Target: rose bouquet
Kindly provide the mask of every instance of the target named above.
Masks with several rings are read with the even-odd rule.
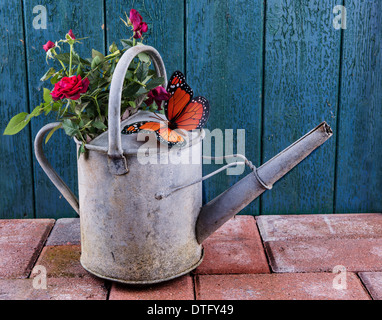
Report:
[[[121,39],[122,48],[119,48],[115,42],[109,48],[109,52],[106,56],[93,48],[91,58],[83,59],[75,52],[75,47],[83,39],[77,39],[72,30],[67,33],[65,38],[56,42],[48,41],[43,47],[46,53],[46,61],[54,60],[55,64],[42,76],[41,81],[46,82],[50,79],[50,88],[43,88],[43,102],[35,108],[31,113],[23,112],[16,115],[12,118],[4,131],[4,135],[12,135],[18,133],[30,122],[33,117],[54,112],[57,121],[61,123],[47,135],[46,142],[58,128],[63,128],[69,137],[74,137],[82,142],[79,152],[85,152],[84,144],[89,142],[107,129],[107,115],[110,85],[115,68],[122,55],[127,49],[143,43],[143,34],[147,32],[148,28],[142,17],[136,10],[132,9],[129,14],[123,22],[132,32],[132,36],[128,39]],[[125,119],[138,110],[137,101],[138,97],[146,96],[145,101],[138,107],[152,111],[160,111],[162,101],[167,100],[170,96],[162,86],[164,81],[163,77],[157,77],[155,72],[151,66],[151,58],[146,53],[140,53],[130,65],[126,75],[122,93],[121,110],[122,119]],[[65,47],[69,46],[69,52],[60,52]]]

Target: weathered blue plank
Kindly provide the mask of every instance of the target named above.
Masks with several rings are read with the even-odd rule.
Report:
[[[295,1],[287,0],[268,0],[266,15],[266,42],[263,135],[263,162],[268,160],[325,119],[337,134],[336,126],[340,51],[340,31],[334,28],[332,22],[334,17],[333,8],[339,2],[334,0]],[[315,213],[333,213],[333,200],[335,161],[335,137],[332,138],[275,185],[272,191],[265,193],[262,198],[262,214]]]
[[[382,119],[382,2],[378,0],[371,0],[367,1],[346,1],[347,17],[347,29],[343,31],[344,36],[340,112],[339,119],[338,156],[336,190],[336,212],[340,213],[347,212],[381,212],[382,208],[382,133],[381,129]]]
[[[44,86],[53,87],[48,83],[44,83],[39,80],[48,68],[54,64],[51,59],[48,66],[45,61],[45,53],[41,47],[49,40],[54,41],[64,38],[67,32],[72,29],[77,38],[84,37],[90,37],[82,41],[83,45],[77,45],[76,50],[82,56],[87,57],[91,56],[91,48],[101,51],[105,48],[103,25],[103,0],[97,0],[62,1],[44,0],[24,0],[24,9],[26,32],[26,43],[28,63],[29,91],[30,105],[31,110],[40,103],[42,98],[42,91]],[[70,217],[76,215],[47,177],[40,167],[34,157],[34,171],[35,181],[34,185],[35,193],[36,217],[40,218],[45,217]],[[59,129],[45,147],[47,156],[52,165],[72,190],[77,194],[77,172],[75,144],[65,135],[64,131]],[[47,29],[35,29],[32,23],[37,14],[33,14],[33,8],[37,5],[41,5],[47,8]],[[53,117],[47,119],[42,116],[32,120],[32,138],[34,138],[40,128],[46,123],[54,121]],[[63,45],[65,52],[69,49]]]
[[[22,12],[22,3],[18,0],[0,2],[0,31],[1,35],[0,56],[0,126],[1,130],[0,143],[0,218],[34,218],[33,193],[33,180],[31,164],[31,157],[30,134],[28,127],[24,133],[14,136],[3,136],[2,134],[8,122],[15,115],[28,109],[26,62],[25,56]]]
[[[108,46],[114,42],[121,47],[120,39],[127,39],[132,36],[131,30],[126,28],[120,18],[126,20],[125,11],[128,16],[130,11],[133,8],[139,11],[142,16],[144,21],[148,23],[148,32],[144,34],[144,43],[152,46],[156,48],[162,56],[169,77],[175,71],[184,69],[184,0],[141,0],[137,1],[115,0],[106,1],[106,17],[107,39]]]
[[[318,213],[343,212],[376,212],[382,210],[382,201],[379,195],[382,190],[381,140],[382,100],[382,26],[382,4],[379,0],[357,1],[345,1],[347,12],[347,29],[343,31],[342,72],[340,76],[341,31],[333,28],[333,7],[343,1],[327,0],[270,0],[266,1],[192,0],[128,0],[80,0],[75,2],[63,0],[13,0],[0,3],[0,21],[2,45],[0,51],[0,125],[3,130],[11,117],[18,112],[31,111],[41,100],[44,83],[38,81],[48,67],[42,47],[47,41],[62,38],[70,28],[79,37],[90,36],[77,49],[82,55],[91,56],[91,47],[104,52],[113,41],[130,37],[130,33],[119,19],[132,8],[138,9],[150,26],[144,42],[157,48],[162,55],[169,75],[176,69],[186,72],[187,79],[197,95],[205,95],[211,102],[211,114],[207,129],[246,129],[246,156],[257,165],[266,161],[324,119],[333,127],[335,135],[268,192],[241,213],[248,214]],[[74,212],[47,178],[35,160],[31,147],[37,131],[46,123],[54,120],[41,117],[17,135],[0,137],[0,218],[47,217],[65,217],[76,216]],[[74,143],[60,130],[55,133],[45,149],[52,164],[72,189],[77,193],[76,153]],[[205,201],[209,201],[241,177],[221,173],[205,183]],[[32,23],[37,14],[32,9],[38,5],[45,6],[48,14],[47,29],[34,29]],[[205,175],[222,165],[204,165]],[[18,79],[16,84],[8,79]]]
[[[234,129],[234,142],[233,153],[237,152],[236,137],[236,129],[246,129],[245,154],[255,165],[259,165],[260,155],[261,101],[262,81],[263,7],[262,1],[230,1],[226,0],[216,1],[203,0],[201,1],[186,1],[187,5],[186,46],[187,79],[196,95],[202,95],[209,99],[211,107],[211,113],[207,127],[211,130],[217,128],[222,130],[229,129]],[[209,201],[240,179],[243,175],[228,175],[224,172],[205,181],[205,201]],[[255,200],[252,204],[241,212],[247,214],[259,214],[259,201]],[[213,165],[205,164],[204,169],[204,175],[222,166],[221,164]],[[225,155],[233,151],[226,149]]]

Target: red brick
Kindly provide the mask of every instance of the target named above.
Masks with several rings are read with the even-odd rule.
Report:
[[[264,250],[257,228],[254,218],[251,216],[237,216],[226,223],[214,234],[203,242],[205,256],[202,263],[194,272],[197,274],[221,274],[244,273],[270,273]]]
[[[340,289],[333,287],[334,274],[326,273],[294,273],[290,274],[253,274],[231,275],[198,275],[196,281],[196,296],[197,300],[369,300],[370,298],[356,275],[352,273],[347,273],[346,281],[347,289]]]
[[[33,220],[23,219],[18,220],[0,220],[0,278],[27,278],[54,224],[55,220],[51,219],[37,219]]]
[[[374,300],[382,300],[382,272],[360,272],[359,275],[362,281]]]
[[[223,240],[241,240],[258,239],[258,232],[255,219],[253,216],[245,215],[238,215],[240,216],[235,216],[228,221],[221,227],[211,235],[208,239]]]
[[[344,266],[347,271],[378,271],[382,270],[382,239],[361,239],[357,240],[351,239],[331,239],[327,240],[311,240],[289,241],[271,241],[264,244],[268,255],[271,267],[274,272],[314,272],[327,271],[331,272],[335,266],[340,265]]]
[[[33,279],[12,279],[0,280],[0,299],[5,300],[106,300],[107,296],[107,289],[105,286],[103,281],[90,277],[85,277],[81,278],[47,278],[47,289],[35,289],[33,286]]]
[[[157,284],[144,286],[134,286],[113,282],[110,293],[109,300],[194,300],[194,291],[192,278],[189,274],[166,282]]]
[[[325,239],[344,238],[348,239],[371,238],[382,238],[382,214],[376,213],[374,214],[337,214],[303,215],[265,215],[256,217],[256,219],[263,241],[305,240],[312,239]]]
[[[80,263],[81,247],[80,245],[66,245],[62,246],[48,246],[44,247],[38,260],[35,265],[40,265],[46,268],[47,276],[56,278],[61,277],[82,277],[89,274],[82,266]]]
[[[80,226],[80,218],[62,218],[57,220],[52,231],[51,232],[48,239],[46,243],[47,246],[66,245],[76,245],[80,244],[81,237]]]

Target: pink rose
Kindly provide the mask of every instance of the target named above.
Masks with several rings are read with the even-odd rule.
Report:
[[[68,33],[68,34],[72,40],[75,40],[76,39],[72,31],[72,29],[70,29]]]
[[[150,91],[147,96],[147,100],[145,102],[148,106],[152,104],[154,102],[154,100],[158,107],[158,110],[161,110],[161,105],[162,101],[167,101],[171,96],[162,86],[158,86]]]
[[[76,76],[64,77],[57,83],[56,83],[54,88],[51,94],[55,101],[66,98],[73,100],[79,99],[81,93],[85,93],[88,89],[89,84],[89,80],[90,79],[86,78],[82,80],[80,75]]]
[[[141,16],[137,10],[133,9],[131,9],[129,18],[131,23],[132,23],[134,32],[134,38],[137,39],[141,38],[142,34],[148,31],[148,27],[146,22],[143,22],[142,16]]]
[[[47,52],[52,48],[56,47],[55,46],[55,43],[51,42],[53,41],[48,41],[44,46],[43,44],[43,49]]]

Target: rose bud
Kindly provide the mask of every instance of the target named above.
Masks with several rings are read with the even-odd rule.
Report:
[[[75,40],[76,39],[72,31],[72,30],[71,28],[67,34],[68,36],[69,34],[69,37],[73,40]]]
[[[44,45],[43,46],[43,50],[44,48],[45,52],[47,52],[51,49],[55,47],[55,43],[51,42],[53,41],[49,41]]]
[[[150,105],[154,102],[154,100],[158,107],[158,110],[161,110],[161,105],[162,101],[167,101],[170,97],[171,96],[162,86],[158,86],[150,91],[147,96],[147,98],[145,102],[148,107]]]
[[[141,16],[137,10],[133,9],[131,9],[129,18],[131,23],[133,26],[134,34],[134,38],[137,39],[141,38],[142,34],[148,31],[148,27],[146,22],[143,22],[142,16]]]

